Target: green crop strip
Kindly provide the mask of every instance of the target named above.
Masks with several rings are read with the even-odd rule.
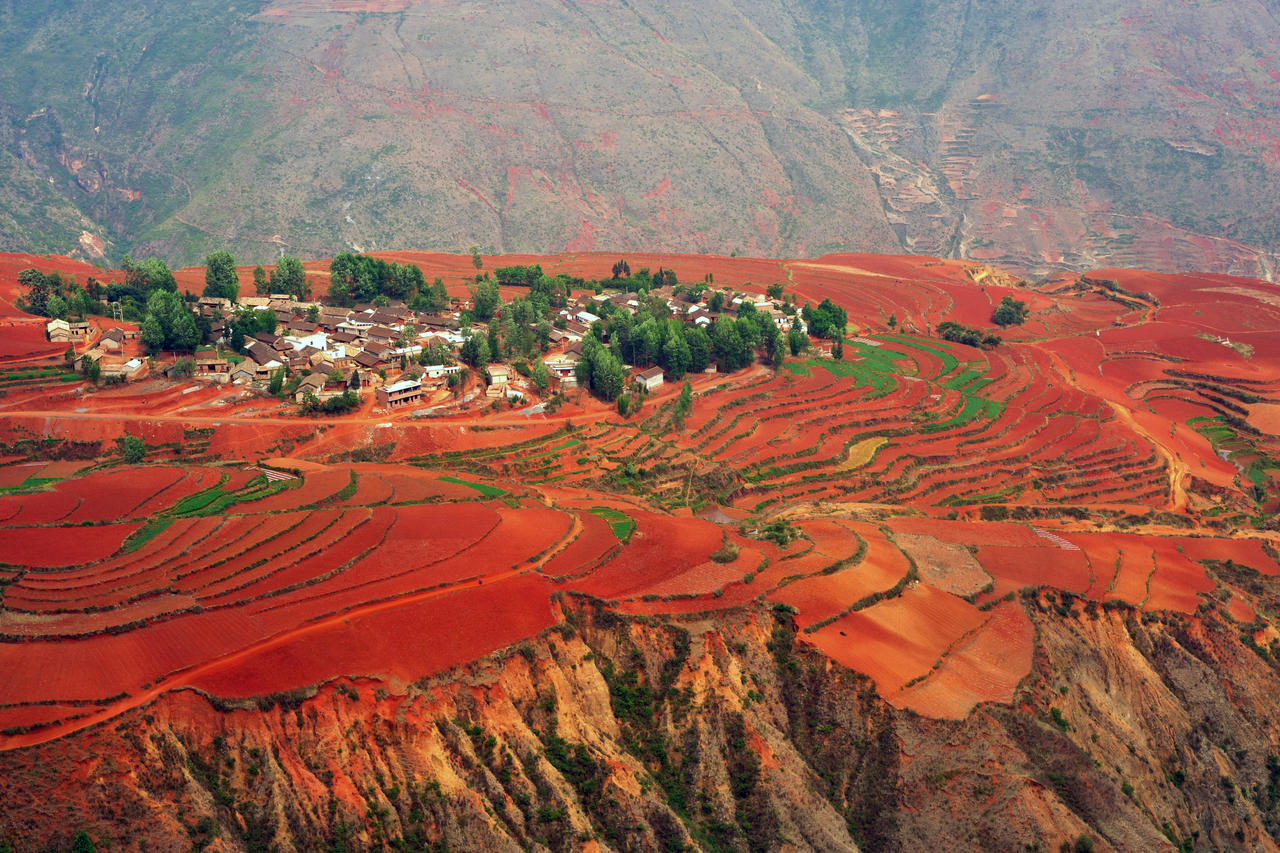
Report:
[[[635,521],[621,511],[612,508],[597,506],[589,509],[590,513],[599,517],[608,522],[613,533],[621,542],[626,543],[629,539],[636,526]]]
[[[449,482],[465,486],[473,489],[479,492],[486,498],[496,498],[507,494],[507,491],[497,487],[489,485],[467,481],[453,476],[443,476],[438,478],[440,481]]]

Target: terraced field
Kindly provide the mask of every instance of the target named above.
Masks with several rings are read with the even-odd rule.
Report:
[[[738,262],[742,275],[782,275],[802,299],[832,298],[850,314],[841,360],[807,355],[733,373],[690,377],[693,411],[677,419],[678,382],[661,387],[629,419],[584,396],[561,412],[315,423],[278,417],[268,426],[246,417],[204,428],[171,415],[144,426],[156,437],[195,429],[218,464],[188,464],[177,441],[152,464],[123,468],[113,453],[79,461],[41,461],[33,424],[55,424],[63,437],[117,429],[115,411],[69,414],[62,396],[34,411],[35,390],[15,390],[3,433],[13,453],[0,473],[0,748],[40,742],[186,687],[237,699],[300,690],[343,676],[409,682],[510,646],[560,622],[566,596],[634,616],[697,620],[733,607],[764,606],[791,613],[800,637],[836,661],[870,676],[888,702],[926,715],[963,718],[977,702],[1008,702],[1031,665],[1034,637],[1023,603],[1186,613],[1219,607],[1247,634],[1265,638],[1274,613],[1252,579],[1279,576],[1280,446],[1280,302],[1260,283],[1109,271],[1029,288],[965,265],[921,259],[835,256],[812,262]],[[941,340],[930,331],[947,318],[978,325],[1008,293],[1028,301],[1032,317],[992,349]],[[387,463],[335,464],[335,448],[376,431],[394,448]],[[280,435],[288,434],[292,456],[263,462]],[[160,389],[151,395],[169,413],[180,390]],[[109,406],[137,409],[140,400],[121,394]],[[565,267],[589,271],[595,258],[577,258]]]

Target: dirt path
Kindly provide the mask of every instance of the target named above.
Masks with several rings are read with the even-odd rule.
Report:
[[[1188,506],[1184,482],[1190,475],[1190,466],[1152,434],[1135,419],[1129,409],[1110,400],[1105,400],[1122,422],[1136,433],[1144,437],[1152,443],[1156,450],[1167,462],[1169,474],[1169,484],[1171,499],[1171,508],[1175,510],[1183,510]]]

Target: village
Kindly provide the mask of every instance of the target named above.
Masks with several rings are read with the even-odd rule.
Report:
[[[77,323],[55,318],[45,326],[50,341],[68,344],[67,361],[96,380],[113,383],[163,377],[223,385],[296,403],[303,413],[338,413],[359,409],[377,416],[397,412],[418,415],[554,403],[581,389],[578,369],[589,337],[608,345],[612,319],[645,311],[662,311],[688,328],[710,332],[718,317],[733,319],[750,310],[778,330],[784,342],[789,331],[806,329],[800,314],[775,285],[767,296],[732,289],[708,290],[665,285],[644,293],[584,291],[574,293],[552,314],[550,327],[543,330],[536,358],[494,354],[479,361],[465,357],[468,338],[493,339],[498,313],[486,323],[472,322],[472,294],[451,295],[447,309],[437,312],[414,311],[403,301],[383,299],[346,308],[282,293],[239,297],[200,296],[186,304],[209,333],[193,353],[147,352],[134,325],[92,317]],[[626,394],[645,396],[672,379],[661,366],[624,364]],[[275,320],[258,323],[275,329],[246,336],[239,350],[232,346],[232,320],[252,312],[269,312]],[[810,340],[806,334],[804,348],[818,355],[831,355],[831,340]],[[699,373],[715,373],[718,365],[713,358]]]

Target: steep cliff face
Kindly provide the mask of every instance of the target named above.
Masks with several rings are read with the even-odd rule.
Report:
[[[1237,628],[1216,612],[1170,619],[1122,609],[1087,608],[1049,593],[1025,601],[1038,633],[1035,665],[1012,707],[981,706],[964,721],[934,721],[892,708],[876,695],[870,681],[831,663],[798,639],[785,609],[674,623],[621,618],[588,602],[564,601],[566,622],[530,643],[412,685],[345,679],[308,692],[242,707],[189,692],[173,694],[112,723],[43,746],[0,755],[1,836],[20,851],[62,847],[81,828],[114,850],[421,849],[812,850],[1049,849],[1091,838],[1095,849],[1279,849],[1280,825],[1280,680],[1274,662],[1248,648]]]

